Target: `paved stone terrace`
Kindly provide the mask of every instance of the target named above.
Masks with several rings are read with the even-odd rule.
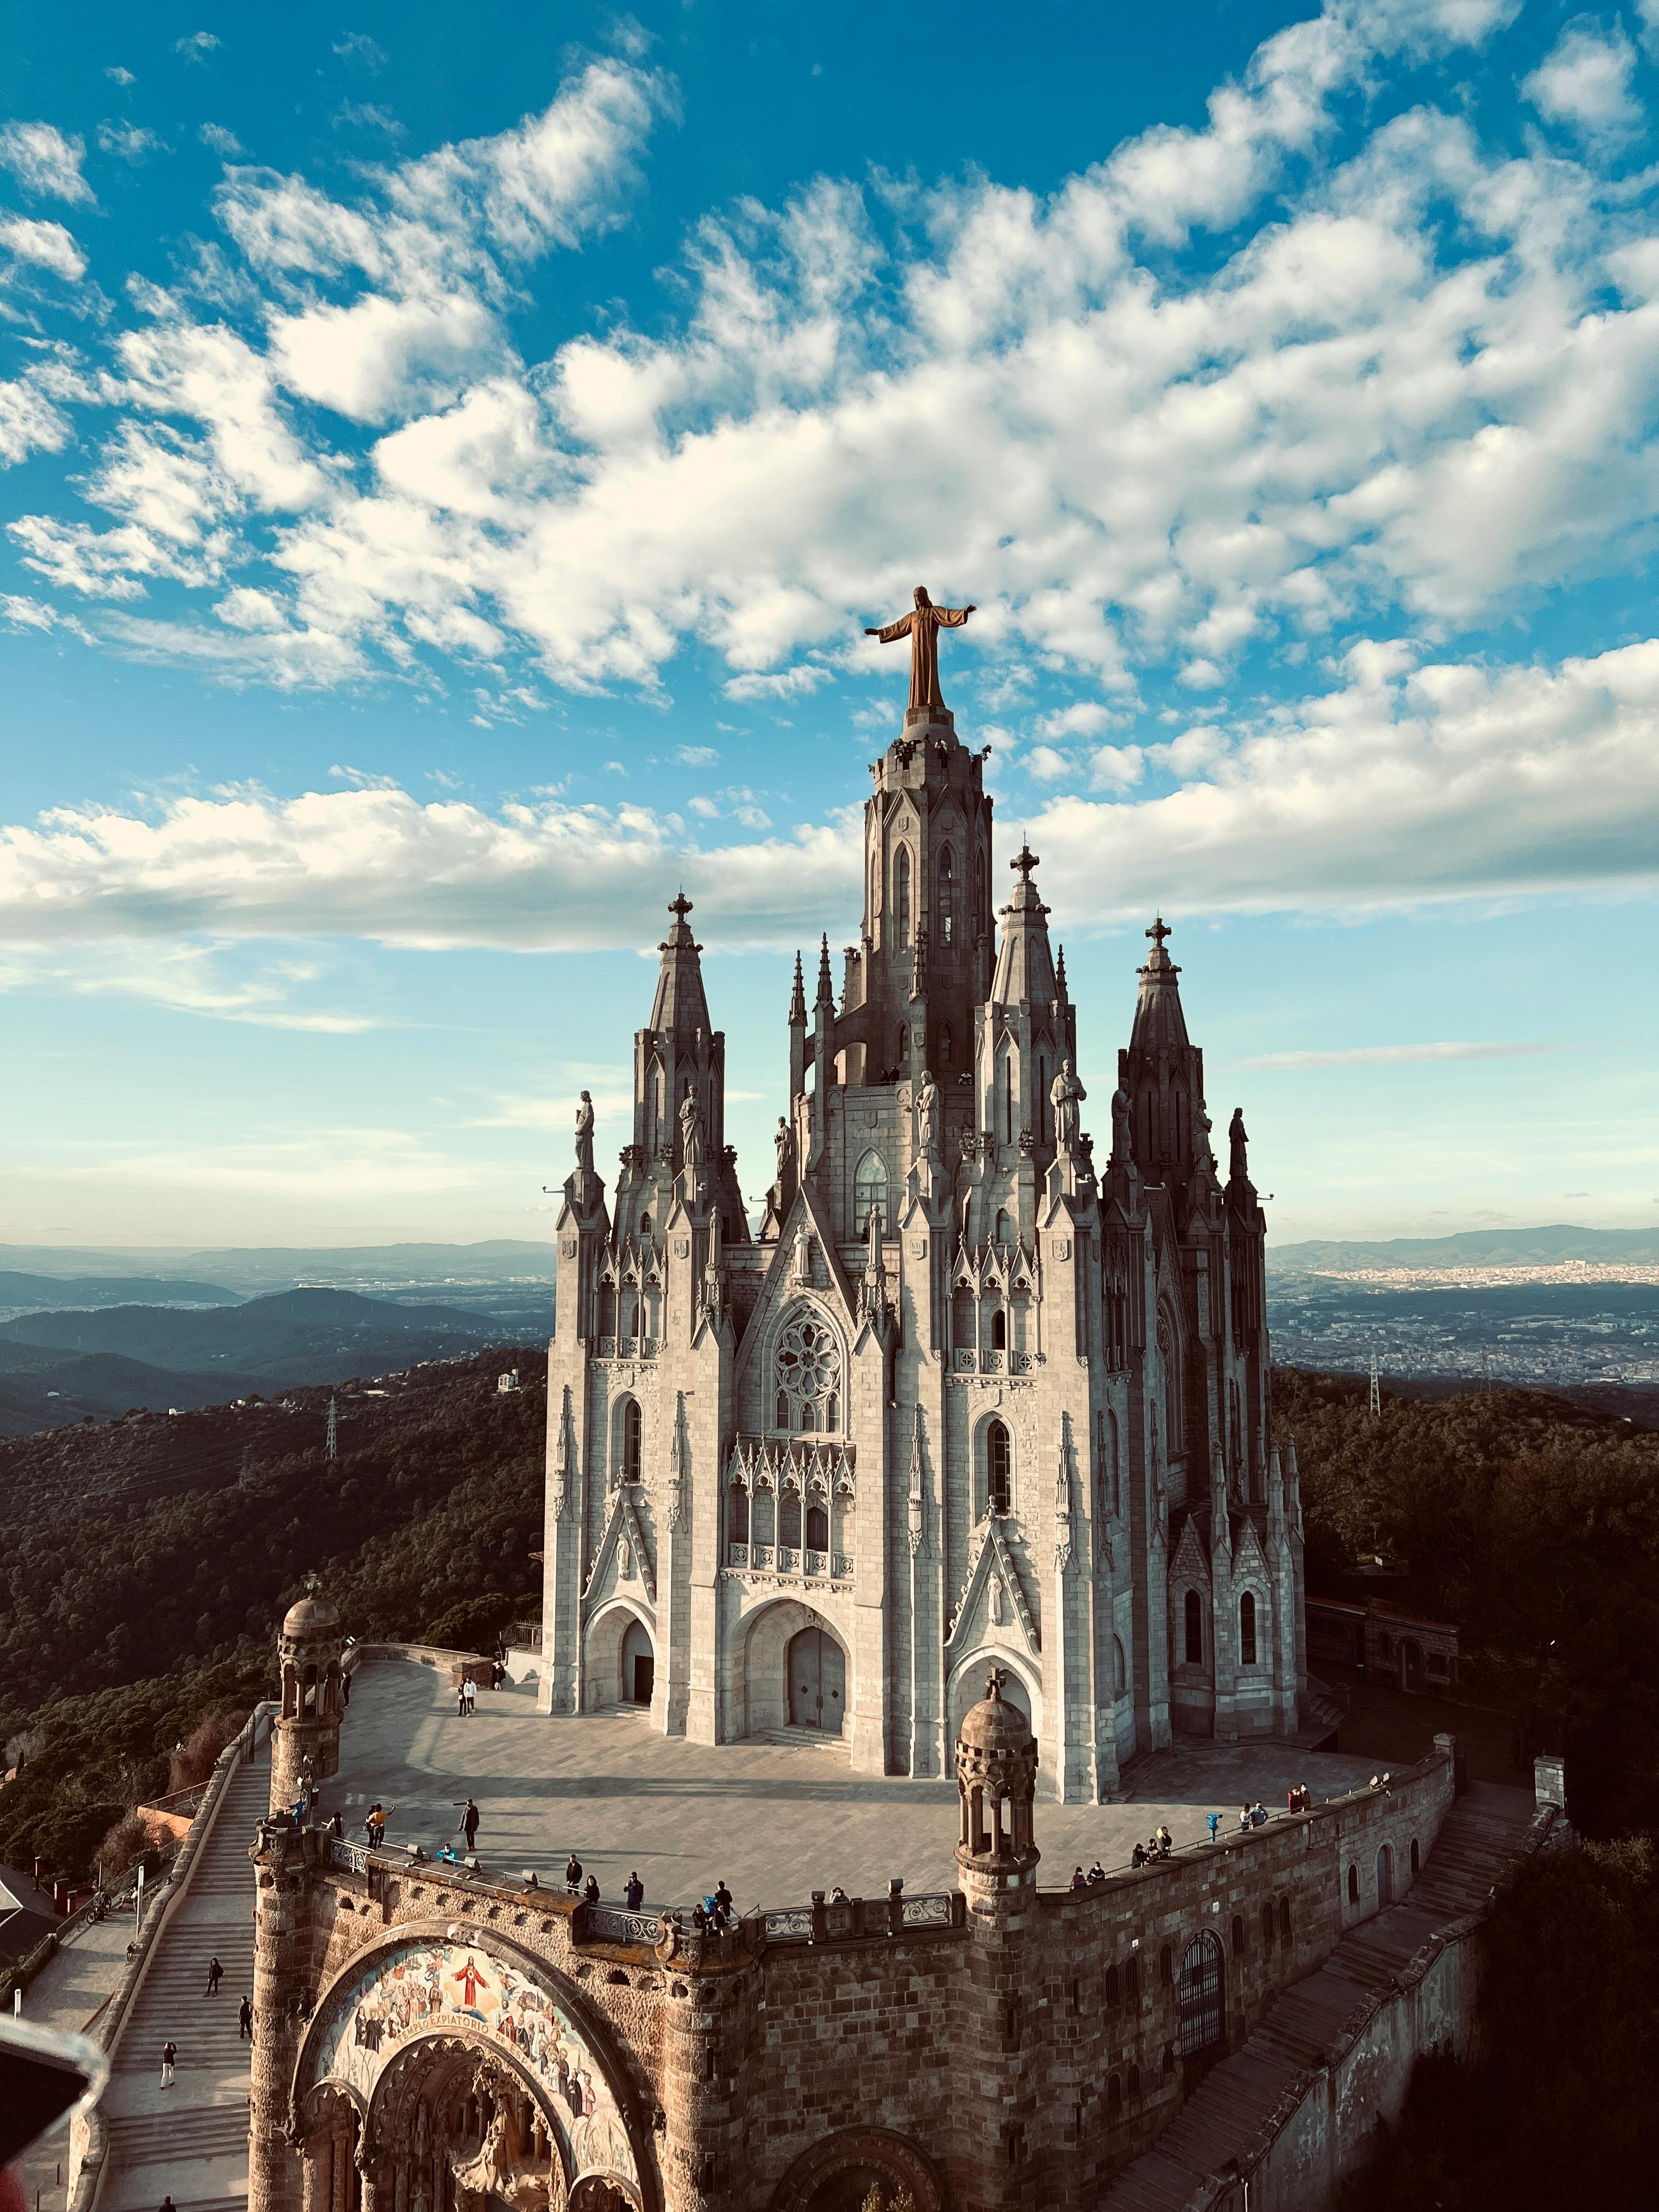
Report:
[[[881,1895],[895,1875],[914,1893],[953,1887],[957,1799],[954,1783],[852,1775],[837,1747],[757,1741],[709,1747],[656,1735],[642,1712],[550,1718],[536,1714],[532,1684],[480,1692],[476,1717],[459,1718],[447,1670],[377,1660],[356,1672],[342,1730],[342,1772],[322,1793],[320,1814],[341,1808],[349,1840],[362,1841],[362,1817],[377,1797],[390,1811],[387,1848],[417,1843],[430,1854],[457,1838],[459,1804],[470,1793],[481,1808],[477,1854],[486,1875],[501,1881],[532,1868],[543,1886],[562,1887],[565,1860],[573,1849],[609,1904],[618,1902],[630,1869],[638,1868],[650,1905],[687,1905],[724,1877],[742,1910],[800,1903],[839,1882],[852,1895]],[[1044,1887],[1066,1887],[1074,1865],[1100,1857],[1109,1872],[1162,1821],[1180,1845],[1206,1840],[1210,1810],[1232,1828],[1246,1800],[1283,1810],[1288,1789],[1305,1783],[1316,1802],[1369,1780],[1372,1762],[1273,1741],[1226,1746],[1192,1745],[1137,1765],[1129,1802],[1097,1808],[1038,1802],[1036,1823]]]

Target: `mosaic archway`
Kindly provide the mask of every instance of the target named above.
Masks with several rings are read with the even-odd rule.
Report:
[[[909,2140],[885,2130],[853,2127],[828,2136],[803,2153],[788,2169],[772,2197],[768,2212],[859,2212],[873,2185],[887,2198],[908,2191],[917,2212],[944,2212],[945,2195],[938,2173],[927,2156]]]
[[[371,2212],[565,2212],[566,2205],[612,2205],[653,2212],[655,2184],[619,2063],[580,2000],[550,1969],[499,1937],[453,1929],[443,1933],[411,1933],[349,1964],[324,1999],[305,2039],[295,2074],[294,2101],[300,2134],[308,2141],[324,2115],[346,2100],[366,2118],[361,2160],[373,2186]]]

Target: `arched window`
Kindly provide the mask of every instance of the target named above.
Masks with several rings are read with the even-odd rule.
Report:
[[[1274,1927],[1273,1905],[1269,1902],[1263,1905],[1261,1909],[1262,1938],[1264,1954],[1270,1950],[1273,1941]]]
[[[1351,1863],[1347,1872],[1347,1898],[1350,1905],[1357,1905],[1359,1901],[1359,1880],[1357,1864]]]
[[[1278,1909],[1279,1930],[1280,1943],[1287,1945],[1291,1942],[1291,1905],[1288,1897],[1281,1897],[1279,1901]]]
[[[1006,1516],[1012,1510],[1012,1445],[1008,1429],[1000,1419],[993,1419],[986,1431],[987,1492],[988,1511]]]
[[[1420,1869],[1420,1858],[1419,1841],[1416,1838],[1413,1838],[1410,1842],[1409,1860],[1411,1875],[1414,1878],[1419,1875]]]
[[[1255,1595],[1248,1590],[1241,1595],[1239,1611],[1241,1664],[1253,1667],[1257,1662],[1256,1625],[1256,1607]]]
[[[1127,1665],[1123,1645],[1120,1638],[1115,1635],[1113,1638],[1113,1685],[1115,1696],[1121,1697],[1127,1691]]]
[[[879,1153],[872,1149],[866,1152],[859,1163],[855,1176],[854,1201],[854,1229],[860,1238],[866,1234],[872,1206],[878,1210],[882,1234],[890,1233],[891,1225],[889,1209],[889,1184],[886,1169]]]
[[[908,1025],[901,1022],[896,1034],[894,1066],[902,1073],[907,1060],[909,1038]]]
[[[652,1233],[652,1218],[648,1211],[642,1213],[640,1221],[640,1234],[642,1240],[648,1240]]]
[[[1000,1207],[995,1218],[995,1241],[1000,1247],[1011,1248],[1016,1241],[1014,1225],[1012,1217],[1006,1209]]]
[[[1173,2075],[1175,2067],[1174,2051],[1172,2046],[1166,2045],[1163,2052],[1161,2070],[1164,2078],[1167,2080]]]
[[[1106,2108],[1109,2123],[1115,2123],[1121,2118],[1122,2108],[1122,2089],[1120,2076],[1115,2072],[1109,2075],[1107,2086]]]
[[[781,1493],[779,1502],[779,1528],[778,1541],[781,1547],[795,1549],[801,1547],[802,1518],[802,1505],[799,1492],[786,1488]]]
[[[1245,1923],[1242,1916],[1237,1914],[1232,1917],[1231,1926],[1231,1938],[1235,1959],[1243,1958],[1246,1948],[1246,1934]]]
[[[1199,1594],[1194,1590],[1188,1590],[1184,1601],[1184,1654],[1186,1664],[1201,1665],[1203,1662],[1202,1607]]]
[[[908,947],[912,940],[912,898],[911,861],[908,846],[902,844],[898,847],[895,865],[896,943],[900,949]]]
[[[1126,1980],[1127,1996],[1130,2003],[1138,2003],[1141,1994],[1139,1964],[1138,1959],[1131,1958],[1126,1968]]]
[[[941,1069],[949,1070],[952,1065],[954,1054],[953,1035],[951,1025],[947,1023],[941,1025],[939,1040],[939,1060]]]
[[[727,1530],[729,1542],[746,1545],[749,1540],[750,1515],[748,1493],[739,1486],[734,1484],[728,1492]]]
[[[1013,1059],[1011,1052],[1004,1054],[1002,1064],[1003,1117],[1003,1136],[1005,1143],[1012,1143],[1013,1139]]]
[[[1159,1985],[1166,1988],[1171,1985],[1173,1978],[1172,1951],[1170,1946],[1166,1944],[1161,1947],[1159,1956]]]
[[[937,873],[937,899],[939,942],[948,947],[955,943],[956,895],[954,858],[951,848],[947,845],[940,854]]]
[[[814,1503],[807,1506],[805,1517],[805,1548],[823,1553],[830,1548],[830,1525],[827,1508],[823,1504]]]
[[[830,1328],[810,1310],[797,1309],[787,1322],[775,1351],[776,1427],[799,1432],[823,1431],[838,1427],[842,1386],[840,1344]]]
[[[629,1398],[624,1403],[621,1434],[621,1480],[627,1484],[638,1484],[641,1479],[642,1439],[642,1419],[638,1401]]]
[[[1107,1967],[1104,1982],[1104,2002],[1107,2010],[1116,2010],[1119,2002],[1119,1975],[1117,1967],[1115,1964]]]
[[[1006,1349],[1006,1317],[1005,1310],[998,1308],[993,1315],[992,1324],[992,1350],[1003,1351]]]
[[[1224,2043],[1224,1971],[1220,1943],[1207,1929],[1191,1939],[1182,1957],[1180,1986],[1181,2048],[1184,2058],[1194,2057]]]
[[[1181,1452],[1184,1425],[1182,1419],[1179,1340],[1167,1312],[1160,1312],[1157,1330],[1157,1341],[1163,1376],[1164,1425],[1167,1449],[1172,1456]]]

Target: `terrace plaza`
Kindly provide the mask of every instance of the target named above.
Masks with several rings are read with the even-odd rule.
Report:
[[[844,1741],[780,1730],[775,1740],[708,1747],[657,1731],[646,1708],[552,1718],[537,1713],[533,1683],[480,1692],[476,1717],[458,1717],[450,1668],[377,1660],[357,1669],[340,1732],[340,1774],[324,1789],[319,1815],[341,1808],[348,1839],[361,1839],[362,1815],[376,1800],[390,1810],[386,1849],[464,1847],[456,1832],[462,1802],[471,1795],[481,1811],[477,1856],[491,1881],[510,1881],[533,1868],[543,1887],[562,1888],[566,1856],[574,1852],[610,1905],[619,1903],[629,1871],[637,1868],[650,1906],[689,1906],[724,1878],[742,1911],[807,1902],[812,1889],[880,1897],[895,1875],[914,1893],[954,1886],[958,1792],[954,1779],[883,1778],[849,1771]],[[1038,1803],[1041,1887],[1065,1887],[1076,1864],[1121,1868],[1161,1821],[1179,1847],[1207,1840],[1206,1814],[1220,1813],[1225,1838],[1246,1802],[1283,1813],[1289,1789],[1304,1784],[1316,1802],[1368,1783],[1374,1763],[1259,1738],[1226,1745],[1190,1740],[1138,1763],[1126,1780],[1127,1801],[1106,1805]]]

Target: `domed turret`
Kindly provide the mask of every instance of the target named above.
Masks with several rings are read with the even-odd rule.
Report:
[[[1002,1693],[1006,1671],[996,1668],[988,1679],[985,1698],[969,1709],[956,1743],[956,1761],[961,1808],[961,1832],[955,1856],[969,1881],[963,1885],[970,1893],[994,1893],[1021,1886],[1033,1877],[1040,1856],[1033,1839],[1033,1808],[1038,1750],[1025,1714]]]
[[[313,1779],[320,1783],[338,1771],[342,1664],[344,1641],[339,1612],[313,1583],[285,1615],[278,1639],[282,1699],[280,1717],[272,1728],[271,1814],[289,1812]]]

